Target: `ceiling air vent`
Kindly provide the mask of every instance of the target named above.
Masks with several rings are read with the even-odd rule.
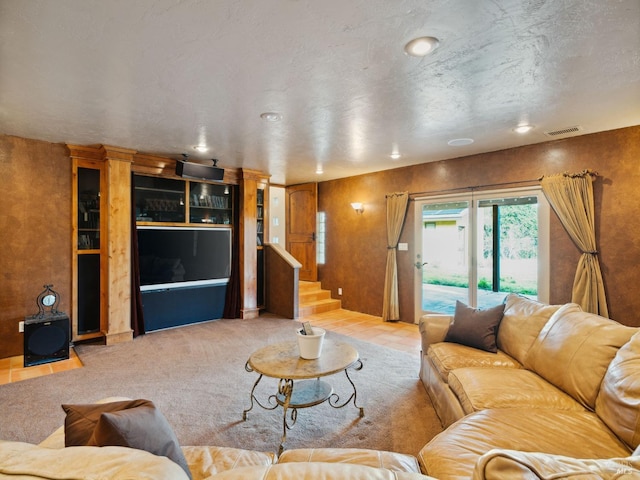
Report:
[[[583,129],[581,126],[570,126],[572,127],[568,127],[561,129],[550,131],[544,132],[545,135],[550,137],[554,137],[568,135],[575,134],[579,132]]]

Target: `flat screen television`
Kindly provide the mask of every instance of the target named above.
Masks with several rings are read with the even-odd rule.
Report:
[[[203,228],[142,226],[137,228],[140,271],[141,291],[222,284],[227,284],[231,270],[232,240],[230,228]]]

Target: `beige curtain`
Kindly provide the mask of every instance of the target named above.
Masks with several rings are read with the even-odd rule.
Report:
[[[586,311],[608,317],[607,303],[599,261],[595,237],[594,203],[593,196],[593,182],[597,174],[587,170],[572,175],[567,173],[542,177],[541,184],[543,191],[567,232],[582,254],[577,266],[572,293],[572,302],[577,303]]]
[[[386,195],[387,217],[386,215],[387,235],[387,256],[382,317],[383,321],[396,321],[400,319],[399,310],[398,292],[397,261],[396,253],[399,239],[405,219],[409,197],[408,192],[399,192]]]

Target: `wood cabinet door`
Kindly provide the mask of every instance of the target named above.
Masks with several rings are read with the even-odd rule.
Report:
[[[286,250],[297,260],[302,264],[299,274],[299,279],[306,281],[317,281],[316,244],[317,183],[307,183],[286,188]]]

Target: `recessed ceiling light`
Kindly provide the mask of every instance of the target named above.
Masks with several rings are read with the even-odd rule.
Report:
[[[197,151],[201,153],[203,153],[208,151],[208,147],[205,145],[201,144],[201,145],[194,146],[193,148]]]
[[[318,164],[315,172],[317,174],[323,174],[323,168],[321,164]]]
[[[263,119],[269,122],[276,122],[281,120],[283,116],[279,113],[275,112],[264,112],[259,116]]]
[[[437,38],[428,36],[424,36],[412,40],[405,45],[404,50],[407,55],[418,57],[422,57],[427,55],[437,48],[439,44],[439,40]]]
[[[401,158],[401,154],[397,152],[394,152],[390,154],[390,158],[394,160]]]
[[[527,133],[533,129],[534,128],[532,125],[526,124],[521,124],[523,125],[518,125],[517,127],[513,129],[516,133],[518,133],[522,134]]]
[[[452,139],[446,143],[450,146],[465,146],[474,143],[474,140],[471,138],[460,138],[456,139]]]

